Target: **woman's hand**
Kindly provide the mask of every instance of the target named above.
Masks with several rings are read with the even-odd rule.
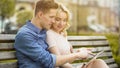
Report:
[[[91,54],[91,49],[87,48],[79,48],[77,51],[82,59],[84,59],[88,58],[89,54],[90,52]]]

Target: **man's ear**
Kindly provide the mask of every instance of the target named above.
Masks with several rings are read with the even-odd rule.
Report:
[[[39,11],[37,14],[37,15],[40,19],[41,16],[43,16],[43,12]]]

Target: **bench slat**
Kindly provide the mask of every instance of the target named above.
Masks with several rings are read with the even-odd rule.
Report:
[[[106,59],[111,59],[112,60],[111,58],[112,58],[112,53],[111,52],[106,52],[98,56],[97,58],[103,58],[105,60],[110,61]],[[93,56],[89,55],[88,60],[91,60],[93,58]],[[76,60],[76,61],[79,61],[79,59]],[[86,61],[83,61],[83,62],[86,62]],[[108,57],[109,57],[109,58]],[[111,57],[111,58],[110,57]]]
[[[111,64],[113,63],[114,65],[115,62],[113,58],[108,58],[110,59],[103,60],[108,64],[112,63]]]
[[[90,47],[88,48],[92,48],[92,52],[99,52],[103,50],[106,51],[111,51],[110,47],[106,46],[104,47]],[[74,48],[73,51],[75,52],[80,48]]]
[[[14,51],[10,51],[6,52],[0,52],[0,60],[11,59],[12,59],[16,58],[15,53]]]
[[[13,45],[15,44],[11,43],[0,43],[0,50],[5,50],[3,49],[8,50],[6,49],[10,50],[8,49],[14,49]]]
[[[14,40],[15,36],[16,35],[10,34],[0,34],[0,41],[5,40],[5,41],[8,40]]]
[[[118,65],[116,64],[112,64],[108,65],[110,68],[118,68]]]
[[[93,52],[105,50],[103,51],[111,51],[111,48],[108,46],[104,47],[94,47],[93,51],[92,49]]]
[[[76,67],[80,67],[84,64],[82,63],[76,63],[71,65],[76,68]],[[116,64],[112,64],[107,66],[109,66],[109,68],[118,68],[118,65]]]
[[[17,62],[11,62],[7,63],[0,63],[0,68],[19,68],[17,66]]]
[[[102,46],[103,45],[104,46],[109,44],[108,41],[70,41],[70,44],[74,46]]]
[[[67,37],[69,41],[72,40],[77,40],[75,41],[80,40],[78,41],[83,40],[81,41],[86,40],[106,40],[106,37],[104,36],[69,36]]]
[[[113,58],[108,58],[106,59],[102,59],[108,64],[115,64],[115,62]],[[78,63],[84,63],[82,62],[87,63],[87,61],[83,61]],[[88,60],[89,61],[92,59]],[[78,61],[80,60],[75,60]],[[73,64],[75,64],[74,62]]]
[[[91,46],[89,45],[93,46],[94,44],[94,46],[103,45],[108,45],[108,41],[91,41],[93,42],[89,41],[81,41],[73,42],[75,41],[70,41],[70,43],[74,46]],[[15,44],[12,43],[0,43],[0,49],[10,49],[8,48],[13,49],[13,45]]]
[[[117,63],[116,65],[113,58],[109,58],[111,59],[106,59],[104,60],[108,65],[110,68],[118,68],[118,67]],[[83,64],[83,61],[82,63],[73,63],[72,65],[73,67],[82,66]],[[84,62],[84,63],[88,63],[86,62]],[[108,64],[111,63],[113,64]]]

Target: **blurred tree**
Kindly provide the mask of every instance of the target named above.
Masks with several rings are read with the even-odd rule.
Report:
[[[3,29],[3,20],[7,17],[9,17],[13,15],[15,10],[15,1],[17,0],[0,0],[0,14],[2,23],[1,24],[1,29]]]
[[[119,17],[119,43],[118,54],[120,57],[120,0],[119,0],[119,4],[118,9],[119,7],[118,12],[119,16],[118,14]]]
[[[17,21],[18,27],[20,27],[24,25],[26,21],[31,19],[33,15],[32,12],[33,11],[22,11],[18,13],[17,16]]]

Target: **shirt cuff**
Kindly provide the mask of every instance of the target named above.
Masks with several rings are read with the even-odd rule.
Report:
[[[53,64],[55,68],[56,62],[56,55],[52,54],[51,54],[53,59]]]

